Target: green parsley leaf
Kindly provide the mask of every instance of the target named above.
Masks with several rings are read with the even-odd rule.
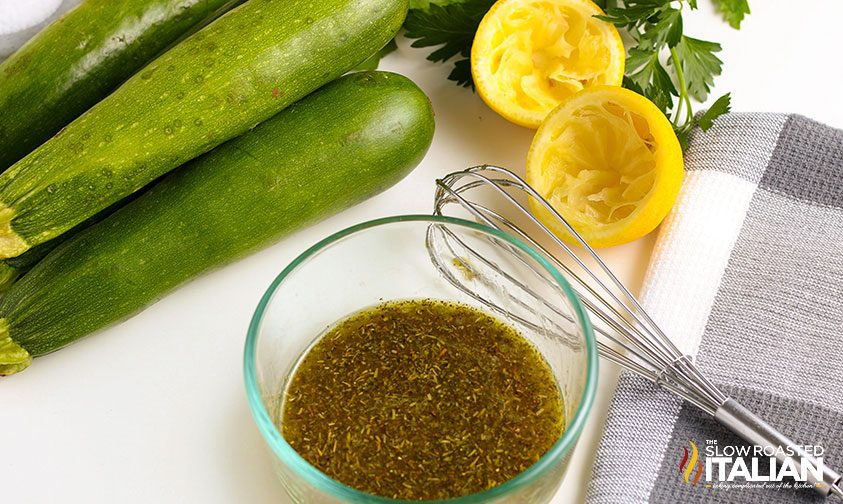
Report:
[[[645,93],[641,86],[636,82],[632,80],[626,75],[624,75],[622,81],[622,87],[630,90],[645,97]]]
[[[691,99],[701,102],[705,101],[712,88],[714,80],[722,71],[722,62],[715,54],[721,50],[720,44],[684,36],[683,31],[682,7],[697,8],[697,0],[607,0],[603,2],[605,15],[595,16],[612,23],[626,33],[628,51],[623,86],[645,96],[658,106],[671,120],[677,135],[684,148],[687,144],[690,131],[697,125],[708,129],[714,119],[729,110],[729,99],[728,95],[717,100],[706,113],[695,119]],[[714,0],[727,18],[731,23],[732,17],[738,23],[749,10],[746,0]],[[669,54],[666,61],[670,68],[665,68],[663,56],[666,50]]]
[[[622,0],[593,0],[598,7],[605,12],[607,8],[614,8],[619,6]]]
[[[696,10],[698,0],[594,0],[605,14],[595,17],[614,24],[626,34],[628,54],[623,86],[645,96],[658,106],[672,121],[678,138],[685,148],[691,130],[697,125],[706,130],[715,118],[729,110],[729,94],[722,96],[699,118],[694,117],[691,99],[705,101],[713,86],[714,78],[722,72],[722,62],[716,55],[721,49],[720,44],[684,36],[682,15],[684,7]],[[412,47],[437,47],[427,56],[430,61],[455,61],[448,78],[462,86],[473,86],[469,58],[475,32],[484,15],[495,2],[491,0],[410,0],[411,9],[404,26],[407,38],[414,39]],[[724,17],[736,29],[749,11],[747,0],[713,0]]]
[[[660,61],[658,51],[641,49],[634,47],[629,50],[629,55],[626,61],[626,78],[637,86],[635,90],[649,99],[658,106],[661,110],[666,111],[670,109],[673,101],[671,95],[676,96],[677,92],[670,77]]]
[[[695,126],[699,126],[704,132],[711,128],[714,119],[730,111],[730,94],[727,93],[720,97],[703,113],[681,125],[674,124],[674,131],[678,139],[683,150],[688,149],[691,134]]]
[[[720,97],[701,115],[696,120],[696,122],[704,132],[711,128],[714,119],[730,111],[730,102],[731,100],[730,93],[726,93]]]
[[[604,10],[605,16],[596,16],[597,18],[614,24],[620,27],[625,27],[631,29],[639,27],[655,17],[664,9],[669,7],[669,1],[665,0],[639,0],[633,1],[625,2],[623,6],[607,6]]]
[[[678,140],[683,151],[687,150],[689,144],[689,140],[690,134],[693,129],[694,125],[694,121],[689,121],[681,125],[676,125],[674,122],[673,126],[674,132]]]
[[[735,29],[739,29],[742,21],[747,14],[750,14],[750,9],[747,0],[713,0],[716,6],[725,20]]]
[[[682,36],[680,42],[676,45],[675,49],[679,62],[671,60],[672,64],[681,64],[687,83],[688,93],[696,100],[701,102],[705,101],[713,83],[714,77],[720,75],[722,68],[722,61],[714,53],[721,51],[721,46],[717,43]]]
[[[645,29],[639,44],[641,46],[656,48],[662,48],[665,44],[669,47],[674,47],[679,43],[683,33],[683,23],[681,13],[678,9],[669,8],[663,10],[658,14],[656,23]]]
[[[410,11],[404,25],[406,37],[414,40],[411,47],[426,47],[441,46],[426,57],[432,61],[446,61],[456,56],[461,57],[455,62],[455,66],[448,78],[463,86],[474,86],[471,78],[469,57],[474,35],[480,22],[485,14],[494,3],[494,0],[466,0],[461,2],[444,5],[439,5],[432,2],[426,10],[416,9]]]
[[[409,0],[409,9],[420,9],[424,10],[428,9],[432,5],[437,5],[442,6],[451,4],[456,3],[460,3],[467,0]]]
[[[459,85],[463,87],[469,87],[474,88],[473,78],[471,72],[471,66],[470,59],[459,59],[454,62],[454,67],[448,77],[448,79],[454,81]]]

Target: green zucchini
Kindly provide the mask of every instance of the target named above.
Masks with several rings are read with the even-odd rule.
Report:
[[[22,48],[0,64],[0,171],[4,170],[54,135],[57,131],[102,99],[164,49],[190,31],[234,6],[243,0],[86,0],[40,32]]]
[[[90,333],[128,317],[187,280],[273,242],[294,229],[338,211],[382,191],[400,180],[420,161],[431,142],[434,124],[430,101],[416,85],[401,75],[375,71],[349,74],[315,92],[248,133],[225,144],[168,175],[139,198],[58,246],[7,291],[0,302],[0,374],[10,374],[26,367],[32,358],[58,349]]]
[[[4,293],[19,277],[28,271],[56,247],[82,230],[100,221],[117,210],[135,199],[144,192],[145,188],[123,199],[73,228],[53,239],[31,248],[19,256],[4,259],[0,259],[0,294]]]
[[[0,262],[0,294],[4,292],[23,274],[24,270],[15,267],[4,263]]]
[[[17,279],[44,257],[48,253],[59,244],[63,237],[72,235],[72,230],[55,239],[32,248],[21,255],[16,257],[0,260],[0,295],[9,289]]]
[[[223,142],[245,132],[307,94],[348,71],[386,44],[400,28],[407,11],[407,0],[251,0],[230,11],[162,55],[107,97],[0,176],[0,258],[15,257],[30,247],[52,239],[167,172]]]

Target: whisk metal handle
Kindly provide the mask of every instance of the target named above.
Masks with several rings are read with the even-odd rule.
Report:
[[[819,464],[818,460],[798,445],[733,399],[729,398],[715,412],[714,417],[723,425],[754,445],[775,450],[775,458],[783,463],[787,457],[779,447],[792,450],[795,456],[791,457],[795,467],[801,474],[803,460],[816,467],[822,466],[822,480],[817,480],[811,471],[806,471],[807,482],[813,485],[814,489],[825,498],[833,493],[838,496],[843,496],[840,492],[841,475],[824,464]]]

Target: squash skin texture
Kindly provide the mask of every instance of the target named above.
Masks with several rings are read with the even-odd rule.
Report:
[[[88,334],[129,317],[187,280],[270,244],[298,228],[339,211],[383,191],[407,175],[422,159],[432,140],[435,119],[428,99],[416,85],[401,75],[384,72],[364,72],[347,75],[312,94],[245,135],[227,143],[170,174],[136,200],[55,248],[0,299],[0,315],[11,339],[34,356],[52,352]]]
[[[0,171],[4,170],[33,150],[102,99],[171,44],[241,1],[237,0],[86,0],[41,31],[22,48],[0,64],[0,149]]]
[[[222,143],[240,135],[359,64],[393,38],[407,14],[407,0],[249,0],[163,54],[127,82],[0,176],[0,258],[14,257],[61,234],[175,168]]]

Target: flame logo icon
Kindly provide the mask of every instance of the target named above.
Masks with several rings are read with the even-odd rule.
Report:
[[[699,458],[699,452],[697,446],[689,439],[690,453],[687,447],[683,447],[684,453],[679,466],[679,473],[687,484],[692,484],[696,487],[702,473],[702,463]],[[692,480],[691,475],[695,472]]]

